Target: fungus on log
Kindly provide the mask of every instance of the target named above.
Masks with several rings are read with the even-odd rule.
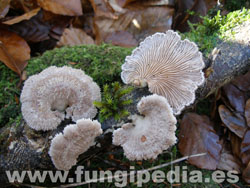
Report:
[[[97,121],[95,120],[93,121],[89,119],[81,119],[76,122],[76,124],[71,124],[65,127],[62,135],[62,133],[57,134],[53,139],[49,150],[49,154],[56,168],[60,170],[67,170],[71,169],[71,167],[77,163],[77,160],[78,156],[88,150],[91,145],[93,145],[95,138],[101,134],[102,134],[101,124]]]
[[[25,120],[30,127],[36,130],[45,130],[43,131],[54,129],[66,118],[72,118],[73,121],[83,118],[94,118],[98,110],[93,106],[93,101],[100,101],[101,99],[100,88],[94,81],[81,70],[65,66],[60,68],[52,66],[38,74],[30,77],[26,80],[20,97],[22,105],[22,113]]]
[[[155,94],[145,97],[143,97],[137,106],[138,111],[144,116],[134,115],[132,117],[133,123],[126,123],[120,128],[114,131],[113,136],[113,144],[122,146],[124,150],[126,157],[131,160],[154,159],[164,150],[168,149],[168,148],[176,143],[176,138],[175,134],[176,126],[177,121],[173,114],[173,112],[167,101],[164,97]]]
[[[132,55],[126,57],[125,62],[122,66],[121,78],[125,84],[130,84],[141,87],[148,86],[150,92],[166,97],[175,114],[179,114],[184,107],[189,105],[195,101],[195,91],[204,81],[204,76],[202,70],[204,67],[202,56],[196,44],[186,39],[182,41],[180,37],[176,32],[170,30],[165,33],[157,33],[148,37],[142,42],[141,42],[139,47],[132,51]]]

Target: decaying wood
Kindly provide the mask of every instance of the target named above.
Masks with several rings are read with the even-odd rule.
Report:
[[[48,154],[48,150],[50,145],[51,140],[55,134],[62,131],[65,126],[71,122],[67,120],[60,125],[57,130],[44,132],[40,131],[35,131],[29,128],[24,121],[16,129],[14,124],[12,127],[4,127],[0,130],[0,134],[5,133],[6,139],[5,143],[6,145],[5,149],[0,151],[0,182],[1,186],[7,183],[7,177],[5,171],[22,170],[50,170],[48,169],[56,170],[52,163]],[[250,38],[247,33],[250,29],[250,23],[245,23],[240,27],[235,29],[236,35],[232,42],[221,42],[212,52],[209,59],[205,59],[206,64],[206,68],[204,71],[207,77],[205,84],[199,88],[196,95],[198,101],[213,93],[219,88],[230,81],[238,75],[242,74],[250,70]],[[113,148],[112,144],[112,125],[123,124],[128,119],[124,119],[118,123],[112,118],[102,123],[102,127],[105,133],[96,139],[97,144],[80,156],[79,160],[82,161],[92,156],[101,152],[106,152]],[[136,105],[142,96],[149,95],[147,88],[134,90],[128,97],[132,99],[133,103],[128,107],[128,111],[132,114],[136,113]]]

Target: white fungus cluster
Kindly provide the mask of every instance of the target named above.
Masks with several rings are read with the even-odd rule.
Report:
[[[125,84],[132,84],[136,86],[143,87],[148,86],[150,91],[151,92],[166,97],[175,114],[179,114],[184,107],[194,102],[195,96],[195,91],[204,81],[204,76],[202,70],[204,68],[204,64],[201,53],[200,53],[196,44],[187,40],[181,40],[180,36],[175,32],[170,30],[165,33],[157,33],[151,36],[147,37],[144,41],[140,43],[140,46],[133,50],[132,55],[126,57],[125,62],[122,66],[121,78]]]
[[[154,94],[141,99],[137,106],[138,110],[143,116],[133,115],[133,122],[125,124],[120,128],[114,131],[113,136],[113,144],[117,145],[121,145],[124,149],[125,155],[129,160],[140,160],[155,159],[162,151],[167,149],[176,143],[176,138],[175,134],[176,126],[176,119],[173,114],[173,112],[167,101],[164,97]]]
[[[83,118],[94,118],[98,110],[93,106],[93,101],[100,101],[101,99],[100,88],[92,79],[81,70],[65,66],[60,68],[53,66],[44,70],[39,74],[31,76],[26,80],[20,97],[22,105],[21,110],[25,120],[30,127],[36,130],[49,130],[54,129],[66,118],[72,118],[73,121]]]
[[[89,119],[80,119],[74,124],[69,125],[64,129],[63,134],[61,133],[57,134],[53,139],[50,147],[49,154],[56,168],[60,170],[68,170],[77,163],[77,160],[78,156],[88,150],[91,145],[93,145],[95,138],[101,134],[102,134],[102,131],[101,126],[99,122],[95,120],[93,121]]]

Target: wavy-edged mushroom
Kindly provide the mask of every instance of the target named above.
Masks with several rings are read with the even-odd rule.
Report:
[[[155,159],[162,151],[167,149],[176,143],[176,138],[175,134],[176,126],[177,121],[173,114],[172,110],[167,101],[164,97],[155,94],[145,97],[143,97],[137,105],[138,111],[144,116],[137,115],[133,115],[132,118],[133,122],[124,124],[122,127],[114,131],[113,136],[113,145],[120,145],[124,148],[125,156],[130,160]]]
[[[94,118],[98,110],[93,106],[93,101],[100,101],[101,99],[100,88],[92,79],[81,70],[65,66],[60,68],[53,66],[44,70],[39,74],[31,76],[26,80],[20,97],[22,105],[21,110],[25,120],[30,127],[36,130],[45,130],[43,131],[54,129],[66,118],[72,118],[73,121],[83,118]]]
[[[184,107],[189,105],[194,102],[195,96],[195,91],[204,81],[204,75],[202,71],[204,64],[201,53],[200,53],[196,44],[186,39],[182,41],[179,34],[169,29],[166,33],[157,33],[146,38],[137,48],[133,50],[132,55],[126,57],[125,62],[122,66],[121,78],[125,84],[131,84],[135,86],[142,87],[148,86],[150,92],[166,97],[175,114],[179,114]]]
[[[77,159],[79,155],[83,153],[89,149],[91,145],[93,145],[95,138],[101,134],[102,134],[101,124],[97,121],[95,120],[93,121],[89,119],[81,119],[76,122],[76,124],[71,124],[65,127],[62,135],[62,133],[57,134],[52,140],[51,145],[49,150],[49,154],[55,167],[60,170],[68,170],[77,163]]]

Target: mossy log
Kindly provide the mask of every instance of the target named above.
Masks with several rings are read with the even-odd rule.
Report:
[[[1,64],[0,89],[4,92],[0,96],[0,145],[0,184],[3,186],[8,184],[7,177],[5,171],[22,170],[55,170],[48,154],[50,143],[55,134],[62,131],[65,126],[71,122],[67,120],[61,123],[56,130],[43,132],[30,129],[22,118],[20,111],[20,106],[18,100],[20,89],[18,86],[18,77]],[[121,48],[108,45],[103,45],[99,46],[85,46],[57,49],[47,52],[40,57],[32,59],[25,70],[28,76],[40,72],[45,68],[52,65],[61,66],[66,65],[82,69],[94,79],[101,87],[106,83],[110,83],[114,81],[120,81],[120,68],[126,56],[130,54],[132,49]],[[250,29],[250,23],[243,23],[240,27],[236,28],[234,37],[229,41],[221,41],[211,53],[209,58],[203,57],[206,63],[206,67],[204,71],[206,75],[206,82],[197,91],[197,100],[203,99],[237,76],[248,71],[250,67],[250,42],[248,32]],[[105,133],[96,139],[97,144],[79,157],[81,161],[97,153],[110,151],[115,146],[112,146],[112,125],[121,124],[127,120],[126,118],[117,123],[113,117],[101,123]],[[133,103],[127,107],[128,111],[132,114],[136,113],[136,105],[142,96],[149,95],[147,88],[142,89],[135,89],[128,97],[132,99]]]

